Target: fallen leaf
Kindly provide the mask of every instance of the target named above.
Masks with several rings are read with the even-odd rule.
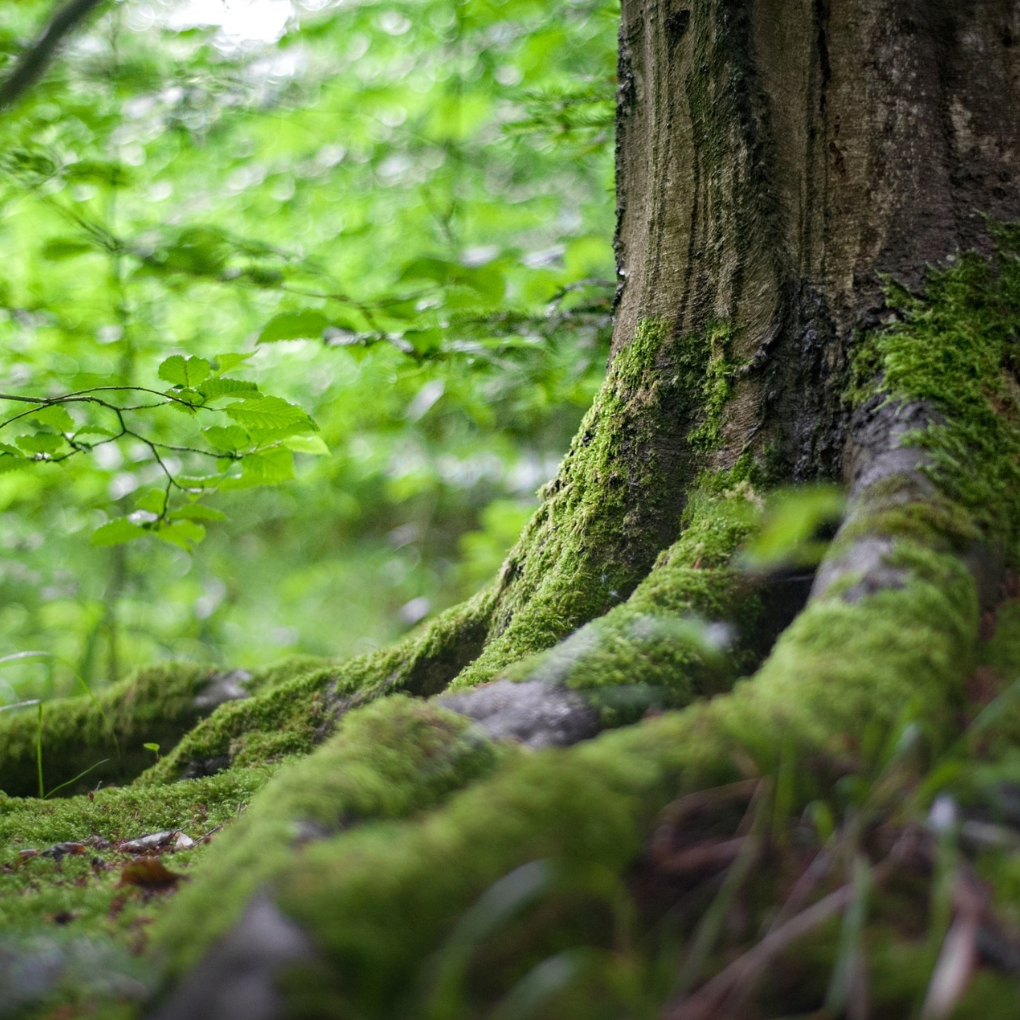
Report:
[[[159,857],[139,858],[128,863],[122,869],[119,886],[132,885],[151,890],[169,889],[177,884],[184,875],[170,871],[163,863]]]

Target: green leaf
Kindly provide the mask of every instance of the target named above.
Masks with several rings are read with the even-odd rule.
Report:
[[[7,444],[0,443],[0,474],[5,474],[22,468],[27,466],[32,462],[25,458],[21,452],[14,447]]]
[[[43,247],[41,253],[42,257],[49,261],[60,261],[76,257],[83,254],[95,251],[94,245],[86,241],[72,238],[55,238],[48,241]]]
[[[257,286],[267,288],[274,288],[279,286],[283,282],[284,276],[281,270],[270,267],[258,266],[250,266],[245,271],[245,276],[253,283]]]
[[[111,546],[125,543],[142,537],[146,534],[146,530],[130,521],[125,516],[110,521],[100,527],[93,533],[91,541],[93,546]]]
[[[223,521],[228,519],[226,514],[216,509],[200,504],[186,504],[169,514],[170,520],[202,520]]]
[[[421,257],[413,260],[404,267],[399,278],[401,282],[421,279],[430,280],[444,287],[461,288],[470,288],[486,305],[493,306],[502,301],[506,290],[506,281],[503,273],[497,265],[475,266],[466,266],[456,262],[430,257]],[[465,305],[464,298],[458,302]]]
[[[30,420],[40,425],[50,427],[60,432],[73,432],[76,424],[66,408],[57,404],[41,408],[30,415]]]
[[[149,491],[135,501],[135,505],[137,509],[147,511],[161,516],[166,506],[166,493],[162,490],[155,489]]]
[[[250,438],[244,429],[237,425],[224,427],[220,426],[212,426],[201,430],[207,442],[217,450],[229,452],[236,451],[251,444]]]
[[[315,456],[328,455],[330,451],[325,442],[317,435],[309,436],[292,436],[281,440],[284,446],[293,451]]]
[[[405,265],[399,277],[399,282],[406,282],[411,280],[426,279],[442,284],[449,282],[458,268],[457,263],[433,257],[418,257]]]
[[[433,352],[441,347],[443,336],[442,330],[435,328],[411,330],[404,332],[403,336],[413,347],[417,354],[427,354]]]
[[[156,529],[155,533],[162,540],[175,545],[189,552],[204,539],[206,532],[203,526],[190,520],[180,520]]]
[[[254,352],[249,353],[225,353],[215,355],[213,360],[214,368],[214,374],[220,374],[229,371],[254,356]]]
[[[156,261],[156,267],[173,272],[181,272],[198,276],[218,276],[225,267],[230,251],[221,232],[214,228],[192,227],[181,230],[175,242],[167,246]]]
[[[281,398],[273,396],[248,398],[224,408],[225,413],[253,434],[285,429],[316,431],[316,427],[303,409]]]
[[[82,436],[95,435],[112,438],[116,435],[112,430],[96,425],[86,425],[76,431],[75,436],[76,439]]]
[[[195,356],[186,358],[181,355],[174,355],[162,362],[159,367],[158,376],[173,385],[183,387],[193,387],[203,382],[209,375],[211,371],[210,362],[203,358]]]
[[[290,450],[278,447],[244,457],[242,464],[242,473],[240,477],[225,480],[221,487],[224,490],[232,490],[245,489],[265,485],[274,485],[291,480],[294,476],[293,456]]]
[[[177,482],[180,487],[186,491],[192,491],[199,492],[208,489],[213,489],[218,488],[223,481],[222,475],[212,475],[208,476],[177,476]]]
[[[287,312],[279,314],[270,320],[260,333],[257,342],[258,344],[299,339],[319,339],[329,322],[325,315],[315,310],[303,310],[295,312]]]
[[[212,399],[219,396],[247,392],[258,392],[258,385],[250,381],[231,378],[209,378],[198,387],[198,391],[208,399]]]
[[[15,441],[20,448],[29,454],[51,454],[57,451],[65,442],[62,436],[50,433],[37,433],[33,435],[18,436]]]

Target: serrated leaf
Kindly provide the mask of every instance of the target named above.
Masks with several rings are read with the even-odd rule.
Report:
[[[274,485],[291,480],[294,476],[293,456],[290,450],[279,447],[246,456],[242,462],[242,475],[238,478],[231,478],[224,481],[221,488],[225,490],[245,489],[265,485]]]
[[[228,519],[226,514],[216,509],[200,504],[187,504],[169,514],[171,520],[202,520],[223,521]]]
[[[7,444],[0,444],[0,474],[5,474],[15,470],[28,466],[31,462],[25,458],[21,452],[14,447]]]
[[[166,391],[166,395],[171,398],[168,405],[173,409],[191,416],[195,416],[199,407],[204,406],[206,399],[198,390],[185,387],[174,387],[170,390]]]
[[[257,344],[299,339],[319,339],[330,322],[324,314],[315,310],[303,310],[295,312],[280,313],[269,321],[258,336]]]
[[[226,414],[252,433],[262,433],[272,430],[300,427],[305,427],[312,431],[316,428],[302,408],[278,397],[269,397],[248,398],[224,408]]]
[[[72,258],[95,250],[94,246],[87,241],[71,238],[54,238],[47,242],[43,247],[41,254],[43,258],[49,261],[59,261]]]
[[[206,532],[203,526],[190,520],[180,520],[156,529],[155,534],[162,540],[175,545],[189,552],[204,539]]]
[[[86,425],[76,431],[75,436],[76,439],[82,436],[92,435],[96,435],[109,438],[113,438],[116,434],[112,430],[96,425]]]
[[[198,387],[198,391],[207,398],[211,399],[220,396],[246,392],[258,392],[258,385],[251,381],[231,378],[219,378],[215,377],[206,380]]]
[[[91,543],[95,546],[109,546],[121,544],[143,537],[146,533],[145,529],[122,517],[110,521],[97,529],[92,536]]]
[[[317,434],[308,436],[291,436],[281,440],[284,446],[293,451],[315,456],[328,455],[330,451],[325,442]]]
[[[176,386],[187,387],[195,387],[207,379],[211,371],[211,363],[205,359],[197,356],[186,357],[180,355],[175,355],[164,360],[160,365],[158,371],[159,378]]]
[[[250,445],[251,441],[246,431],[238,425],[224,427],[220,426],[212,426],[202,430],[203,435],[208,443],[216,449],[222,451],[233,452]]]
[[[154,489],[149,491],[135,501],[135,505],[137,509],[150,512],[157,515],[161,515],[164,511],[166,500],[166,495],[164,491]]]
[[[62,446],[64,441],[62,436],[50,433],[37,433],[33,435],[18,436],[15,441],[20,448],[26,452],[32,454],[44,453],[52,454]]]
[[[49,405],[31,413],[30,420],[43,426],[49,426],[60,432],[72,432],[75,427],[75,422],[64,406],[56,405]]]

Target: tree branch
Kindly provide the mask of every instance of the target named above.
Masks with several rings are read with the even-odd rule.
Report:
[[[103,0],[72,0],[60,8],[32,47],[23,53],[9,78],[0,85],[0,110],[13,106],[31,87],[42,74],[64,38],[76,29]]]

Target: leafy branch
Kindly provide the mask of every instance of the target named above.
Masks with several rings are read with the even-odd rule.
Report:
[[[203,358],[173,355],[159,365],[159,377],[172,385],[165,391],[137,385],[101,385],[44,398],[0,392],[0,400],[33,405],[0,421],[0,431],[24,421],[36,430],[16,437],[13,444],[0,443],[0,474],[34,463],[60,463],[103,445],[130,438],[144,445],[164,478],[164,488],[143,495],[132,514],[109,521],[93,534],[93,544],[114,545],[152,533],[189,551],[206,533],[198,521],[225,519],[221,512],[200,504],[200,498],[211,492],[275,484],[293,477],[292,451],[326,453],[325,444],[314,435],[318,428],[302,408],[279,397],[261,393],[254,382],[224,375],[252,355],[231,353],[219,356],[215,364]],[[206,446],[166,443],[146,435],[125,418],[128,413],[152,410],[171,406],[193,417],[204,411],[225,416],[232,424],[207,426],[201,429]],[[165,456],[171,452],[215,459],[217,474],[187,476],[172,468]],[[118,422],[115,430],[91,421],[79,425],[67,409],[72,404],[109,411]],[[117,402],[97,393],[139,393],[160,397],[158,401],[139,404]],[[175,490],[185,498],[176,508],[170,499]],[[92,442],[82,436],[100,436]],[[240,475],[233,470],[240,463]]]

